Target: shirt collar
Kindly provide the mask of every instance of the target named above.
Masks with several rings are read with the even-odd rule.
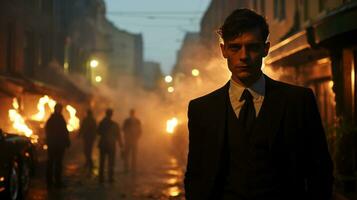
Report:
[[[253,84],[249,87],[247,88],[252,95],[254,99],[256,99],[262,96],[265,96],[265,85],[266,83],[264,75],[261,75],[259,79]],[[230,81],[230,89],[235,95],[240,97],[243,92],[245,88],[245,87],[241,85],[236,82],[231,78]]]

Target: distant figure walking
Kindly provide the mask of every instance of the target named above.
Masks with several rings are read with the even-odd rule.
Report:
[[[119,124],[115,122],[110,118],[112,118],[113,110],[111,109],[107,109],[106,112],[105,116],[99,124],[98,129],[98,133],[100,136],[99,146],[100,152],[99,176],[99,181],[101,184],[104,180],[104,173],[105,163],[108,156],[108,174],[109,182],[113,182],[114,180],[115,153],[116,151],[116,143],[117,141],[121,149],[122,147],[122,143]]]
[[[124,122],[123,128],[124,134],[125,147],[124,154],[124,164],[125,172],[129,172],[129,163],[131,163],[130,170],[135,173],[136,171],[137,150],[138,148],[138,141],[142,133],[141,123],[139,119],[136,117],[134,109],[131,109],[129,118],[127,118]]]
[[[83,141],[84,149],[84,153],[86,161],[85,163],[85,167],[91,171],[92,170],[94,165],[93,164],[92,155],[93,145],[95,141],[96,136],[97,126],[95,118],[94,118],[92,110],[88,109],[87,111],[87,115],[82,121],[79,132],[79,136],[82,137]]]
[[[61,112],[63,107],[61,104],[57,103],[54,108],[54,113],[50,117],[46,123],[45,128],[46,137],[46,141],[48,148],[48,152],[47,173],[47,186],[50,187],[54,186],[59,187],[63,186],[62,177],[62,170],[63,166],[62,166],[65,149],[69,147],[70,143],[69,132],[68,133],[66,122]]]

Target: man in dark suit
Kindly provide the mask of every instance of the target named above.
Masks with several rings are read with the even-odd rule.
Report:
[[[68,133],[66,122],[62,114],[63,104],[57,103],[54,108],[54,112],[47,121],[45,125],[46,143],[48,147],[48,151],[47,170],[46,175],[47,181],[47,185],[50,189],[53,185],[57,187],[63,187],[62,176],[63,161],[65,149],[69,147],[70,143],[69,132]]]
[[[130,163],[130,171],[135,174],[136,172],[137,153],[138,147],[139,138],[141,137],[142,132],[141,121],[136,117],[136,113],[134,109],[130,109],[130,116],[126,119],[125,119],[123,127],[124,135],[124,149],[125,147],[124,154],[124,168],[125,172],[129,172],[129,161]]]
[[[83,138],[83,142],[85,159],[86,160],[85,167],[91,172],[94,166],[92,156],[93,147],[95,140],[96,136],[97,126],[96,121],[93,115],[92,109],[88,109],[87,111],[87,115],[82,121],[79,132],[79,136]]]
[[[118,123],[112,120],[113,110],[111,109],[107,109],[104,118],[100,122],[98,126],[98,130],[97,131],[100,136],[100,138],[98,146],[100,151],[99,174],[99,182],[102,183],[104,182],[104,171],[106,160],[108,160],[107,169],[108,167],[108,178],[110,183],[114,183],[114,173],[115,161],[116,147],[116,143],[118,143],[121,150],[123,146],[121,137],[120,128]]]
[[[209,94],[191,101],[188,108],[189,146],[188,163],[184,181],[187,200],[211,199],[216,200],[308,200],[326,200],[331,199],[333,182],[332,165],[326,142],[324,131],[313,93],[310,89],[290,85],[272,80],[261,72],[262,59],[268,54],[270,43],[266,41],[269,34],[268,25],[263,17],[248,9],[237,9],[226,19],[219,32],[222,39],[221,49],[223,57],[227,60],[228,68],[232,73],[231,80],[223,87]]]

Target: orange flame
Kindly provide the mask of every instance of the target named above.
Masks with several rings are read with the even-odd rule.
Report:
[[[169,196],[171,197],[175,197],[179,195],[180,195],[181,192],[179,187],[177,186],[172,186],[174,187],[170,187],[168,190]]]
[[[23,134],[28,137],[32,137],[30,136],[34,133],[33,132],[26,124],[24,119],[19,112],[19,106],[18,102],[16,98],[14,98],[12,103],[13,109],[10,109],[8,112],[10,120],[13,124],[12,123],[13,128],[19,132],[19,133]]]
[[[166,126],[166,130],[168,134],[173,134],[174,130],[178,123],[178,121],[176,117],[172,117],[174,118],[167,120]]]
[[[69,113],[70,115],[70,117],[67,124],[67,129],[71,132],[78,129],[79,128],[79,124],[80,120],[79,119],[76,115],[76,111],[77,112],[75,108],[70,105],[68,105],[67,104],[66,109]]]
[[[55,101],[46,95],[39,99],[39,101],[37,105],[38,111],[39,112],[31,117],[31,118],[36,121],[44,121],[45,119],[45,105],[48,104],[52,112],[54,111],[54,106],[56,105],[56,101]]]
[[[57,102],[48,96],[46,95],[39,99],[37,106],[38,110],[38,113],[37,113],[31,117],[33,120],[40,121],[45,121],[45,116],[46,112],[45,107],[47,104],[50,108],[52,113],[53,111],[54,113],[54,108]],[[67,129],[71,132],[78,129],[80,120],[79,119],[76,115],[76,109],[70,105],[68,105],[67,104],[66,109],[68,112],[70,117],[67,123]]]

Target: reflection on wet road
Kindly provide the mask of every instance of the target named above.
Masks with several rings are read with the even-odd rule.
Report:
[[[32,200],[44,200],[48,199],[52,200],[84,200],[93,199],[107,200],[116,199],[139,200],[165,200],[169,199],[176,200],[184,200],[183,187],[183,168],[173,156],[167,155],[160,155],[151,153],[142,157],[138,163],[140,167],[136,174],[128,173],[124,173],[121,159],[117,157],[117,165],[115,171],[115,183],[104,182],[100,184],[97,177],[99,169],[95,168],[90,172],[82,167],[84,162],[81,152],[75,152],[72,148],[67,154],[64,173],[65,187],[58,189],[53,189],[47,190],[44,177],[45,168],[44,164],[40,165],[37,177],[32,181],[30,191],[27,199]],[[98,160],[96,153],[93,160]]]

